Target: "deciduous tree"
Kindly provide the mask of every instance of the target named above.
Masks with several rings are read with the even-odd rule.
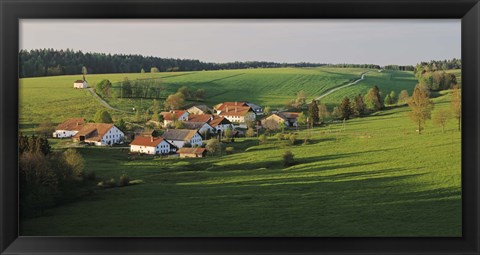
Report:
[[[442,133],[444,133],[445,127],[448,121],[451,117],[451,112],[448,111],[444,109],[439,109],[441,110],[436,111],[434,115],[433,116],[433,122],[442,128]]]
[[[431,113],[433,109],[434,104],[429,98],[426,91],[417,85],[415,88],[411,98],[409,100],[408,104],[411,110],[409,113],[411,120],[418,125],[418,133],[420,134],[423,128],[424,123],[431,118]]]

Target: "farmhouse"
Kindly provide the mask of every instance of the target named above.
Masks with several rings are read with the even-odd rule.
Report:
[[[188,112],[184,110],[171,110],[168,112],[163,112],[159,113],[163,116],[164,121],[163,125],[166,126],[170,125],[171,124],[175,121],[184,121],[188,120],[189,112]]]
[[[182,148],[177,151],[181,158],[192,158],[205,157],[206,153],[206,149],[204,148]]]
[[[185,129],[193,130],[197,130],[199,134],[201,134],[205,139],[206,133],[210,133],[214,132],[215,129],[207,123],[205,122],[184,122],[183,124]]]
[[[247,106],[234,107],[226,106],[225,108],[218,113],[218,116],[227,118],[230,121],[236,123],[245,123],[245,121],[249,119],[251,120],[255,120],[256,116],[251,107]]]
[[[202,144],[202,138],[198,132],[197,130],[181,129],[168,129],[162,136],[165,140],[174,145],[178,148],[183,148],[186,143],[189,143],[192,147],[195,146],[201,146]]]
[[[83,89],[88,88],[88,84],[85,78],[85,76],[83,76],[83,80],[78,80],[74,82],[74,88]]]
[[[216,114],[222,113],[221,112],[226,110],[227,107],[230,107],[232,110],[232,107],[248,107],[247,103],[245,102],[225,102],[218,104],[213,107],[214,110]]]
[[[191,114],[209,114],[213,113],[213,109],[212,109],[205,105],[196,105],[187,109],[187,113],[188,112]]]
[[[54,138],[69,138],[73,136],[79,132],[83,127],[85,123],[85,119],[81,118],[74,118],[67,120],[57,126],[53,135]]]
[[[224,132],[227,129],[231,129],[233,130],[234,128],[232,124],[228,119],[224,117],[220,117],[216,116],[213,120],[209,122],[209,125],[213,128],[214,128],[216,133],[220,132]]]
[[[168,154],[171,152],[175,152],[176,150],[175,146],[174,146],[161,137],[153,137],[137,136],[130,144],[130,151],[137,153],[142,153],[154,155],[163,154],[163,155]]]
[[[78,132],[73,138],[74,141],[84,142],[93,144],[97,146],[103,146],[117,144],[123,142],[124,138],[124,133],[112,124],[100,123],[86,123]]]
[[[261,120],[262,126],[265,127],[265,122],[268,120],[273,120],[280,124],[283,123],[287,126],[290,127],[294,127],[298,126],[297,120],[299,113],[293,112],[281,112],[277,113],[273,113],[266,117]]]

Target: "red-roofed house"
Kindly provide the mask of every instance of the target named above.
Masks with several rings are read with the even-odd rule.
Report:
[[[85,119],[81,118],[71,118],[73,119],[69,119],[62,123],[57,126],[53,135],[54,138],[69,138],[73,136],[79,132],[83,127],[85,123]]]
[[[164,122],[164,126],[167,126],[171,124],[175,121],[187,121],[188,119],[189,113],[185,110],[171,110],[168,112],[163,112],[159,113],[163,116]]]
[[[88,84],[86,80],[85,81],[85,77],[83,77],[83,80],[78,80],[74,82],[74,88],[76,88],[83,89],[88,88]]]
[[[251,107],[247,106],[232,106],[226,105],[226,106],[218,110],[217,111],[218,116],[227,118],[230,121],[236,123],[245,123],[245,120],[248,119],[255,120],[256,116]]]
[[[223,117],[216,116],[213,120],[209,122],[209,125],[215,129],[218,134],[219,131],[223,132],[227,129],[231,129],[233,130],[234,128],[232,124],[227,118]]]
[[[173,151],[176,151],[176,148],[162,137],[151,137],[137,136],[130,144],[130,151],[132,152],[149,154],[153,155],[162,154],[168,154]]]

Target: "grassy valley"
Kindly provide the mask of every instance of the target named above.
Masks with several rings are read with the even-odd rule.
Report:
[[[141,179],[145,183],[124,187],[98,190],[79,201],[47,210],[43,216],[22,220],[21,235],[128,236],[384,236],[392,237],[415,236],[461,236],[461,135],[454,120],[449,120],[444,134],[440,128],[428,120],[422,135],[417,134],[415,125],[407,115],[409,106],[394,106],[367,116],[317,127],[313,129],[288,130],[297,133],[298,141],[294,146],[270,136],[267,143],[260,144],[257,138],[239,138],[227,145],[235,148],[233,154],[211,156],[200,159],[183,159],[140,157],[132,160],[124,149],[87,147],[78,149],[85,159],[86,170],[95,172],[98,179],[116,178],[125,172],[133,179]],[[308,101],[337,86],[346,84],[360,77],[366,68],[310,68],[253,69],[145,74],[88,75],[87,80],[92,85],[105,78],[117,83],[124,79],[157,78],[165,85],[165,96],[185,85],[195,89],[202,88],[207,91],[207,99],[201,103],[211,105],[224,101],[249,101],[263,106],[282,107],[286,101],[295,98],[298,91],[304,90]],[[92,118],[96,110],[103,107],[88,91],[72,89],[72,83],[78,75],[20,79],[20,130],[29,133],[32,127],[48,117],[57,123],[69,118],[82,116]],[[365,79],[354,85],[334,92],[320,101],[329,105],[329,110],[346,96],[352,97],[360,93],[365,94],[373,85],[377,85],[382,93],[406,89],[411,94],[416,83],[414,74],[404,71],[379,71],[373,70],[366,74]],[[105,99],[111,106],[124,110],[151,106],[151,100],[129,99]],[[450,90],[435,93],[433,113],[450,107]],[[282,165],[282,155],[287,149],[295,155],[295,165],[288,167]],[[133,114],[111,111],[114,118],[133,118]],[[51,139],[56,149],[68,142]],[[301,144],[305,136],[310,136],[310,144]]]

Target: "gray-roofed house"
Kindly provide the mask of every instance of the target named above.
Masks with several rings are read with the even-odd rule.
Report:
[[[192,145],[192,147],[196,145],[201,146],[203,140],[197,130],[181,129],[168,129],[162,136],[165,140],[179,148],[183,148],[186,142]]]

